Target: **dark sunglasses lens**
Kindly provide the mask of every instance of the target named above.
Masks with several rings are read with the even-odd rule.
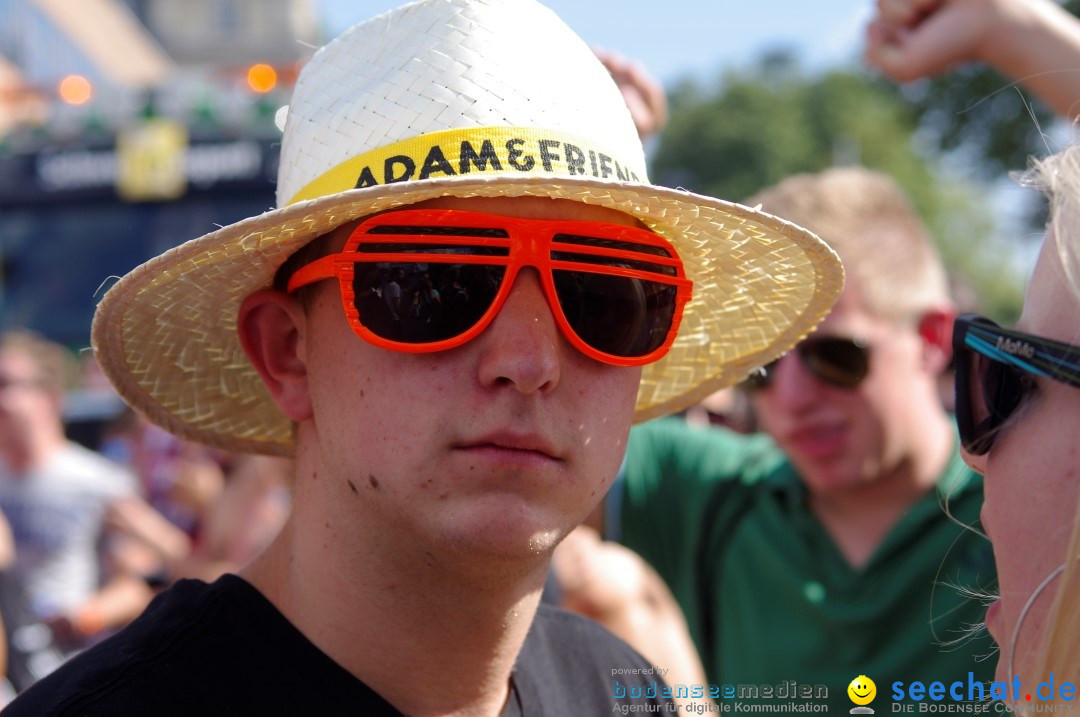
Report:
[[[670,331],[676,307],[676,286],[657,282],[582,271],[555,270],[552,276],[561,308],[571,328],[585,343],[601,352],[625,358],[645,356],[662,346]]]
[[[806,340],[798,346],[798,351],[807,369],[819,379],[834,386],[845,388],[854,388],[866,377],[869,366],[867,349],[853,340],[841,338],[820,337]]]
[[[751,372],[740,385],[745,390],[751,391],[765,389],[771,384],[774,370],[779,362],[779,358],[770,363]]]
[[[999,430],[1022,402],[1030,384],[1030,377],[1018,367],[996,361],[974,351],[967,351],[970,361],[965,384],[961,386],[960,399],[966,401],[969,419],[961,423],[961,438],[966,449],[977,455],[983,455],[990,449]]]
[[[424,344],[445,340],[459,335],[476,325],[493,303],[506,271],[505,266],[429,262],[391,263],[356,262],[354,279],[355,304],[361,323],[371,332],[384,339],[406,343]]]

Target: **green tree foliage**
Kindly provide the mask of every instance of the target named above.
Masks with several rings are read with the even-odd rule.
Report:
[[[959,68],[927,81],[916,83],[903,91],[919,115],[922,132],[940,151],[961,153],[972,169],[988,179],[996,179],[1011,171],[1024,169],[1030,156],[1042,156],[1061,148],[1051,145],[1043,134],[1055,121],[1053,113],[1037,99],[1009,78],[982,64],[974,64]],[[1067,0],[1062,6],[1075,15],[1080,14],[1080,0]],[[1041,212],[1034,211],[1031,218],[1041,225]]]
[[[1006,321],[1016,317],[1021,301],[1020,281],[1001,251],[988,251],[994,229],[991,214],[977,187],[943,176],[935,162],[913,148],[917,141],[921,114],[892,84],[858,71],[836,70],[812,77],[802,73],[790,55],[772,54],[751,67],[728,72],[713,87],[685,80],[669,92],[671,119],[652,155],[652,174],[659,183],[737,201],[794,173],[819,171],[834,165],[859,164],[888,173],[904,188],[927,223],[951,272],[977,292],[981,310]]]
[[[1020,87],[995,71],[979,66],[969,66],[946,75],[922,82],[903,91],[921,117],[921,128],[930,145],[940,152],[961,156],[972,172],[985,181],[991,181],[1012,171],[1025,168],[1029,157],[1045,155],[1053,150],[1043,133],[1054,124],[1055,118],[1049,110]]]

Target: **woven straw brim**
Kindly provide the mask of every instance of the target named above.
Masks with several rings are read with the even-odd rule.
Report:
[[[278,455],[292,454],[292,424],[276,407],[240,346],[236,330],[237,311],[245,296],[270,285],[275,271],[287,257],[312,239],[350,221],[383,210],[441,196],[469,197],[530,196],[562,198],[613,208],[638,218],[676,245],[694,287],[677,339],[665,359],[644,367],[634,420],[639,421],[682,410],[710,393],[741,380],[752,368],[765,364],[793,346],[827,314],[842,288],[843,272],[836,254],[810,232],[764,213],[724,201],[656,186],[578,178],[492,176],[429,180],[353,190],[271,211],[183,244],[133,270],[110,289],[97,308],[92,330],[93,347],[103,369],[128,404],[178,436],[228,450]]]

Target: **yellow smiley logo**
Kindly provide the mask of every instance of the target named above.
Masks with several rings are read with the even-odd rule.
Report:
[[[876,695],[876,685],[872,680],[864,675],[860,675],[850,682],[847,690],[849,697],[854,704],[862,706],[866,705],[873,701]]]

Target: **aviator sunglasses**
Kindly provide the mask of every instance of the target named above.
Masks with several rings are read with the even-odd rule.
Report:
[[[869,349],[862,340],[833,336],[811,336],[798,344],[794,350],[806,370],[814,377],[829,385],[846,389],[853,389],[865,378],[869,370]],[[771,385],[780,358],[751,373],[741,385],[748,390],[761,390]]]
[[[598,361],[619,366],[645,365],[664,357],[674,340],[692,287],[675,248],[661,236],[642,228],[592,221],[524,219],[453,209],[416,209],[391,212],[369,217],[353,231],[342,252],[324,257],[296,270],[287,283],[289,293],[322,279],[338,278],[344,310],[352,330],[368,344],[409,354],[454,349],[479,335],[494,319],[509,295],[518,272],[525,267],[535,267],[552,314],[563,335],[577,350]]]
[[[953,331],[953,349],[956,367],[956,416],[962,445],[971,454],[982,455],[990,451],[999,430],[1036,386],[1035,377],[1039,376],[1080,388],[1080,347],[1059,342],[1003,328],[990,320],[974,314],[967,314],[956,319]]]

